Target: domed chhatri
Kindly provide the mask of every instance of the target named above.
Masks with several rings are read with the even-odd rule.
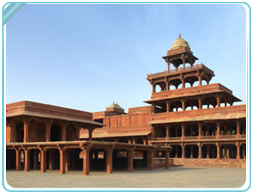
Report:
[[[172,50],[184,47],[184,48],[188,48],[190,51],[190,47],[187,41],[185,41],[182,37],[181,39],[181,34],[179,34],[179,36],[176,41],[172,44],[171,49]]]

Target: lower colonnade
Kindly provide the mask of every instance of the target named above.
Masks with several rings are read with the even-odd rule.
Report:
[[[130,172],[134,171],[134,166],[138,166],[138,162],[142,164],[139,166],[145,166],[150,170],[154,168],[153,159],[156,152],[163,153],[164,159],[164,167],[169,168],[169,158],[171,147],[169,146],[162,146],[146,145],[110,142],[88,141],[61,141],[59,142],[51,142],[7,143],[6,147],[7,151],[6,155],[7,161],[7,169],[13,169],[26,171],[40,169],[41,172],[45,172],[48,170],[58,169],[61,174],[64,174],[71,170],[82,170],[83,175],[89,175],[90,171],[94,169],[105,170],[109,175],[115,169],[125,168]],[[133,160],[135,156],[137,156],[137,160]]]
[[[224,142],[220,143],[179,143],[169,144],[173,147],[170,153],[170,158],[187,158],[212,159],[246,159],[246,144],[241,142],[231,143]]]

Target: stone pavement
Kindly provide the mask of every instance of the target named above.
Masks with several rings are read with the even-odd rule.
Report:
[[[58,170],[48,171],[45,173],[41,173],[38,171],[23,172],[25,171],[7,171],[7,181],[10,186],[18,188],[54,188],[58,187],[63,188],[234,188],[242,186],[244,184],[246,175],[246,169],[242,168],[196,168],[176,167],[172,167],[168,169],[154,169],[153,171],[145,170],[135,170],[134,172],[130,173],[126,171],[114,171],[110,176],[104,172],[93,172],[93,170],[89,176],[82,176],[82,171],[71,171],[66,174],[61,175]]]

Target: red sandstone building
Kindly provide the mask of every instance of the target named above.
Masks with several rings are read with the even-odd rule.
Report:
[[[181,36],[173,43],[171,48],[163,58],[169,67],[167,71],[147,75],[147,79],[152,87],[152,95],[150,100],[144,101],[152,106],[129,108],[127,115],[118,104],[113,104],[104,111],[93,113],[93,120],[104,124],[104,128],[95,129],[93,135],[95,139],[105,141],[126,142],[134,144],[165,145],[173,146],[170,155],[175,165],[196,166],[228,166],[245,167],[246,147],[246,105],[232,105],[241,100],[234,96],[231,90],[218,83],[211,84],[210,82],[215,73],[203,64],[194,64],[198,58],[194,56],[187,42]],[[87,132],[82,131],[81,138],[87,138]]]
[[[39,169],[43,172],[54,169],[59,169],[61,173],[77,169],[82,169],[84,174],[89,174],[90,169],[103,169],[110,173],[115,169],[127,168],[129,172],[133,171],[134,167],[146,167],[151,170],[155,165],[164,165],[167,169],[169,165],[169,154],[173,161],[174,165],[197,166],[225,166],[244,167],[246,154],[246,105],[233,105],[233,103],[241,101],[229,89],[219,83],[209,84],[215,73],[202,64],[193,65],[197,59],[193,54],[187,42],[180,37],[174,42],[164,59],[168,65],[168,71],[148,75],[147,79],[152,87],[152,95],[150,100],[145,101],[149,106],[130,108],[127,114],[119,105],[114,103],[104,111],[92,113],[26,101],[8,104],[6,108],[6,165],[7,169],[23,169],[27,171],[31,169]]]

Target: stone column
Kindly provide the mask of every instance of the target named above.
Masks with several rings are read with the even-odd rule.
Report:
[[[51,130],[52,120],[49,120],[46,124],[46,142],[49,142],[50,140],[50,135],[51,131],[49,130]]]
[[[16,153],[16,168],[17,172],[19,170],[21,170],[21,151],[19,149],[15,149]]]
[[[220,122],[217,122],[217,131],[216,138],[219,138],[220,134],[220,129],[221,125]]]
[[[216,97],[217,103],[217,108],[221,107],[220,106],[220,96],[218,96]]]
[[[185,81],[182,77],[181,81],[182,83],[182,88],[185,88]]]
[[[25,159],[24,171],[29,171],[30,169],[30,150],[26,149],[24,149]]]
[[[170,104],[168,100],[166,103],[166,106],[167,112],[170,112]]]
[[[90,150],[86,147],[81,147],[82,151],[83,161],[83,175],[89,175],[90,168],[89,165],[89,156]]]
[[[183,143],[181,144],[182,150],[182,158],[185,158],[185,147]]]
[[[202,84],[202,77],[200,76],[198,76],[199,84],[200,87]]]
[[[240,143],[238,142],[236,143],[237,149],[237,160],[241,159],[240,158]]]
[[[66,156],[65,151],[62,147],[59,148],[60,158],[60,174],[65,174],[66,173],[65,168],[65,164],[66,158],[65,154]]]
[[[202,157],[202,147],[201,143],[198,143],[199,153],[198,154],[198,158],[201,159]]]
[[[181,139],[183,140],[185,137],[185,126],[186,125],[182,124],[181,123],[182,135]]]
[[[106,170],[107,174],[111,174],[112,172],[113,165],[112,160],[112,154],[113,150],[114,149],[110,148],[106,150]]]
[[[169,127],[170,126],[166,125],[166,140],[168,140],[170,135],[169,132],[170,134],[169,130]]]
[[[199,110],[202,109],[202,98],[198,98],[198,99],[199,108],[198,106]]]
[[[152,93],[155,93],[155,84],[152,84]]]
[[[198,123],[198,138],[201,139],[202,135],[202,128],[203,124],[202,123]]]
[[[62,134],[61,141],[66,141],[67,137],[66,138],[66,133],[67,125],[69,124],[64,123],[62,126]]]
[[[46,150],[42,148],[40,148],[40,171],[42,172],[46,172]]]
[[[169,152],[167,151],[165,151],[165,169],[168,169],[169,167]]]
[[[153,170],[153,161],[154,151],[153,150],[149,150],[147,154],[147,165],[149,170]]]
[[[128,171],[131,172],[133,171],[133,165],[134,151],[133,150],[129,150],[127,151],[128,161]]]
[[[217,151],[217,159],[220,159],[220,144],[218,143],[216,143]]]
[[[89,141],[92,141],[92,135],[93,129],[88,129],[89,137]]]
[[[24,143],[29,142],[29,122],[28,118],[24,118],[23,123],[24,121],[24,140],[23,141]]]
[[[237,120],[236,122],[237,128],[237,132],[236,135],[238,139],[240,136],[240,120]]]
[[[183,99],[181,100],[182,106],[182,110],[185,111],[185,100]]]

